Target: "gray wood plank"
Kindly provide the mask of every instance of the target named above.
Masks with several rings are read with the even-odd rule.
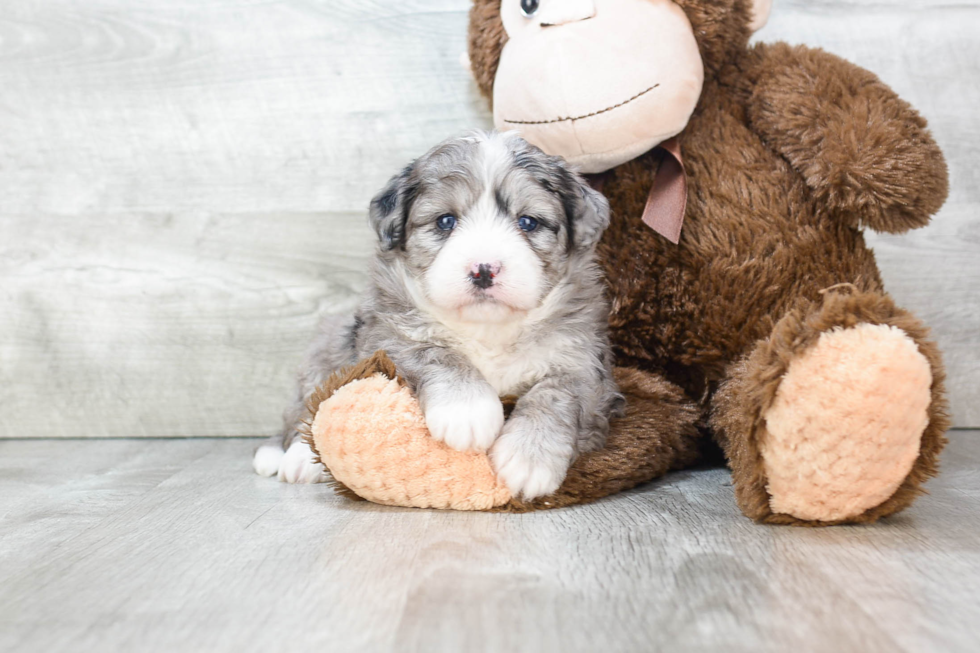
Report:
[[[99,440],[9,440],[0,442],[0,649],[31,651],[315,650],[372,651],[787,651],[974,651],[980,631],[980,433],[960,431],[944,454],[944,472],[910,511],[874,526],[809,529],[757,526],[737,512],[725,469],[688,470],[594,505],[527,515],[473,514],[390,508],[340,499],[323,486],[291,486],[251,474],[248,458],[254,439]]]
[[[363,214],[300,214],[169,215],[112,215],[0,217],[0,277],[5,278],[0,307],[4,322],[0,372],[0,433],[24,437],[150,435],[249,435],[274,432],[292,390],[293,372],[322,312],[352,309],[363,284],[372,237]]]
[[[40,3],[0,0],[0,120],[0,184],[5,190],[2,212],[16,214],[54,213],[75,215],[110,212],[235,212],[360,211],[386,178],[424,148],[456,131],[485,123],[488,111],[458,59],[466,40],[467,0],[338,0],[267,2],[215,0],[142,1],[138,0],[52,0]]]
[[[320,314],[346,309],[361,286],[370,236],[362,220],[368,199],[391,173],[437,140],[467,127],[490,125],[486,106],[457,60],[465,48],[467,0],[289,0],[273,3],[226,0],[147,2],[116,0],[26,2],[0,0],[0,285],[0,436],[264,435],[276,429],[293,370]],[[888,286],[901,303],[924,317],[946,353],[955,422],[980,426],[980,176],[980,131],[973,116],[980,101],[980,2],[933,0],[778,0],[762,38],[820,45],[875,71],[928,117],[950,160],[954,194],[931,227],[902,237],[871,236]]]

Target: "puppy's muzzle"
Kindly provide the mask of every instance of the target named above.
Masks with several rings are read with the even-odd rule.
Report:
[[[472,266],[469,275],[471,282],[477,287],[481,289],[486,289],[493,285],[495,276],[499,274],[501,266],[499,263],[479,263]]]

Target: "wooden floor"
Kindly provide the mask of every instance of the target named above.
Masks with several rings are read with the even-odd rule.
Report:
[[[591,506],[527,515],[465,514],[388,508],[336,498],[325,486],[290,486],[253,475],[248,462],[254,439],[87,440],[0,440],[0,651],[478,651],[862,651],[980,651],[980,431],[958,431],[944,456],[944,475],[930,484],[931,492],[906,513],[876,526],[811,529],[757,526],[738,514],[725,470],[694,470]]]

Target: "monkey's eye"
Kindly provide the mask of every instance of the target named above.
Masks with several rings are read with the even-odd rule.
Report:
[[[531,17],[538,11],[540,2],[537,0],[520,0],[520,5],[522,13],[525,17]]]
[[[538,225],[538,221],[534,218],[527,216],[521,216],[518,221],[519,228],[526,232],[530,232],[535,230]]]
[[[449,213],[438,218],[436,222],[437,227],[441,230],[446,231],[451,231],[456,225],[457,221],[455,217]]]

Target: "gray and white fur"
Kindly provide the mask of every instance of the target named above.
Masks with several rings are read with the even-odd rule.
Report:
[[[335,370],[384,349],[417,396],[432,436],[458,450],[488,450],[495,470],[515,495],[531,498],[555,492],[578,453],[603,447],[610,418],[622,411],[623,402],[611,375],[612,357],[607,333],[608,303],[593,252],[609,220],[608,202],[559,158],[548,156],[513,133],[475,133],[445,141],[405,168],[370,203],[370,221],[379,238],[368,292],[355,316],[328,318],[301,371],[296,402],[286,411],[283,431],[256,451],[255,470],[293,483],[322,481],[322,468],[295,430],[305,415],[305,399]],[[500,396],[519,395],[515,410],[505,424]]]

